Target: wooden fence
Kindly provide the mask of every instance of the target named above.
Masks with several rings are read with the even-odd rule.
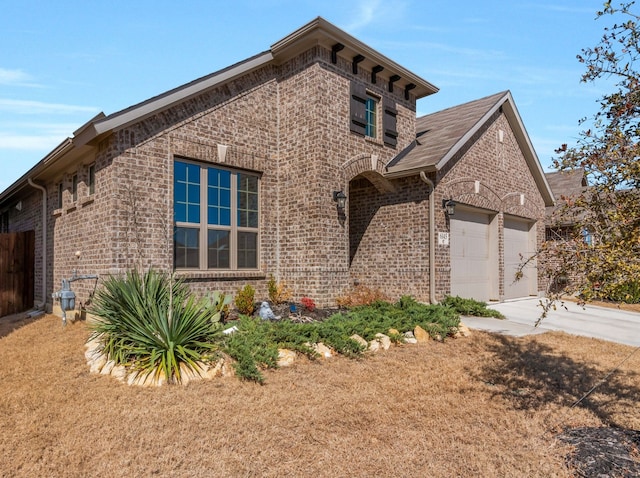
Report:
[[[0,317],[21,312],[33,307],[34,301],[34,280],[35,234],[34,230],[25,232],[0,234]]]

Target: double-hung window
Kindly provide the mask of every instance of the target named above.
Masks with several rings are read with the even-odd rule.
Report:
[[[186,161],[174,161],[174,219],[175,223],[174,246],[175,269],[222,270],[257,269],[258,263],[259,185],[259,177],[254,174],[198,164]]]

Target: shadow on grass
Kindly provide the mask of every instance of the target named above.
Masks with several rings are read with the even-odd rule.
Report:
[[[4,337],[8,335],[12,332],[41,318],[45,316],[45,314],[34,317],[30,317],[26,311],[21,313],[0,317],[0,338]]]
[[[621,427],[626,426],[616,421],[621,415],[620,409],[628,406],[634,406],[640,396],[640,373],[628,371],[614,373],[604,382],[600,383],[616,364],[605,370],[585,362],[578,361],[565,354],[557,352],[553,347],[534,341],[525,342],[511,337],[495,335],[488,349],[495,354],[494,358],[477,372],[478,378],[489,385],[496,387],[495,395],[507,396],[517,409],[526,410],[539,410],[550,404],[569,407],[579,400],[595,385],[599,384],[593,394],[581,401],[579,406],[590,411],[604,423]]]

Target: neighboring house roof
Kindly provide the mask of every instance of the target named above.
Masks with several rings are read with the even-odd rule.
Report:
[[[0,194],[0,205],[8,199],[13,198],[28,186],[28,180],[43,178],[45,174],[52,175],[64,170],[77,159],[90,150],[92,146],[112,132],[142,120],[257,69],[270,64],[278,65],[315,45],[320,45],[331,49],[335,46],[336,54],[351,61],[355,55],[362,55],[365,59],[359,63],[363,68],[370,69],[378,64],[384,68],[377,76],[387,79],[394,75],[402,77],[395,83],[398,88],[404,88],[411,84],[411,93],[418,99],[437,92],[438,88],[338,28],[320,16],[272,45],[269,50],[211,74],[200,78],[108,116],[101,113],[76,130],[71,138],[67,138],[57,147],[13,184]]]
[[[461,151],[472,137],[500,110],[504,113],[510,124],[529,167],[547,206],[552,206],[554,202],[553,194],[544,174],[543,170],[509,91],[502,92],[418,118],[416,125],[416,141],[403,151],[387,165],[387,177],[401,177],[415,174],[421,171],[437,171],[443,169],[452,158]]]
[[[584,169],[578,168],[573,170],[550,172],[546,173],[547,180],[553,192],[556,202],[555,206],[548,206],[545,211],[547,225],[554,225],[558,226],[565,225],[569,225],[576,220],[565,216],[561,217],[557,216],[554,218],[551,217],[557,212],[561,212],[562,208],[565,206],[566,202],[563,198],[577,197],[586,191],[588,185]]]
[[[587,186],[587,182],[584,169],[580,168],[574,170],[564,171],[549,172],[545,174],[548,182],[554,194],[555,200],[560,200],[563,196],[568,197],[581,194]]]

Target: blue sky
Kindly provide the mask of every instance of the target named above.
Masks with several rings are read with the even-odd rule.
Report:
[[[101,111],[107,115],[261,52],[317,16],[321,16],[441,89],[438,93],[418,101],[419,116],[502,91],[510,89],[544,169],[549,169],[554,149],[563,143],[574,143],[580,130],[578,120],[597,111],[597,100],[606,91],[606,85],[579,83],[584,68],[575,58],[582,48],[595,46],[612,18],[594,19],[603,2],[599,0],[472,0],[312,0],[185,0],[180,2],[164,0],[116,0],[91,2],[70,0],[0,0],[0,191],[5,189],[84,123]]]

